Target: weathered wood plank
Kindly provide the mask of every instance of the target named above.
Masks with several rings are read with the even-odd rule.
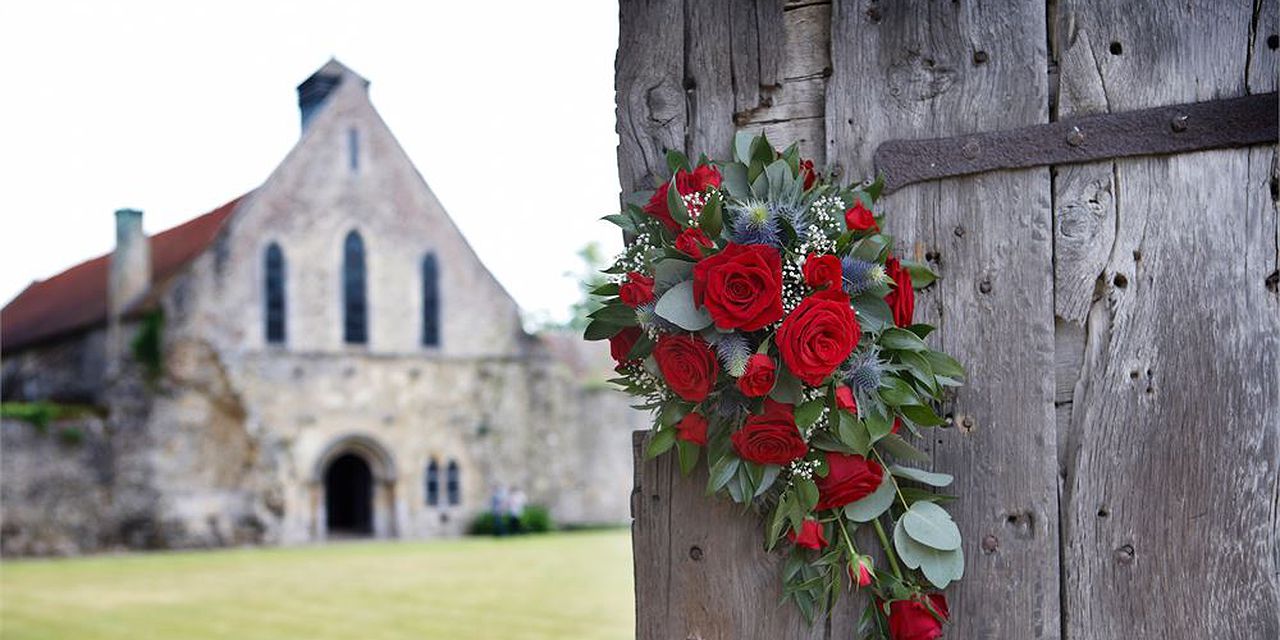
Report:
[[[635,0],[620,3],[619,45],[615,63],[615,84],[617,108],[618,158],[620,183],[624,195],[642,189],[651,189],[666,176],[665,150],[684,148],[687,119],[683,82],[684,62],[684,5],[682,0]]]
[[[1064,626],[1068,638],[1197,637],[1280,638],[1280,594],[1277,590],[1275,528],[1280,419],[1280,302],[1265,280],[1277,267],[1276,205],[1269,184],[1275,150],[1256,148],[1117,160],[1105,180],[1114,200],[1097,226],[1107,230],[1059,257],[1061,291],[1093,290],[1087,312],[1085,357],[1074,395],[1067,483],[1063,494]],[[1274,51],[1265,48],[1266,23],[1275,24],[1275,1],[1250,5],[1199,1],[1165,5],[1161,11],[1133,11],[1124,6],[1062,1],[1065,44],[1062,87],[1100,84],[1106,109],[1120,111],[1274,90]],[[1058,310],[1079,319],[1083,293]],[[1063,258],[1087,253],[1087,264],[1064,265]],[[1067,65],[1072,56],[1091,59],[1095,64]]]
[[[1051,215],[1048,170],[1032,169],[908,187],[884,200],[890,228],[907,250],[919,245],[933,260],[943,279],[921,297],[926,317],[940,325],[937,343],[969,365],[970,383],[953,402],[957,428],[940,430],[935,439],[935,467],[957,474],[955,515],[966,537],[966,576],[951,592],[956,624],[947,633],[958,638],[1058,638],[1059,600],[1054,393]],[[837,0],[833,9],[832,68],[826,112],[828,159],[852,177],[870,174],[875,147],[887,139],[935,137],[1048,122],[1044,3],[870,3]]]

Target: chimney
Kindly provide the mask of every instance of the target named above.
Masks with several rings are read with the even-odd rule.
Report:
[[[114,322],[149,291],[151,278],[151,260],[149,243],[142,227],[142,212],[134,209],[120,209],[115,212],[116,222],[116,247],[110,258],[108,289],[108,304],[109,318]]]
[[[363,88],[367,89],[369,82],[335,59],[330,59],[327,63],[300,84],[297,88],[302,130],[305,134],[308,125],[319,112],[329,96],[337,90],[344,80],[350,79],[362,83]]]

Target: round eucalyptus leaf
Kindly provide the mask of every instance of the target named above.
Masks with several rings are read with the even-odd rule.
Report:
[[[890,507],[895,496],[894,483],[890,478],[884,478],[878,488],[870,494],[856,501],[845,506],[843,510],[845,517],[852,521],[861,523],[870,522],[883,513]]]
[[[899,557],[908,568],[921,570],[927,579],[938,588],[945,588],[951,581],[960,579],[964,572],[964,558],[962,549],[946,551],[931,548],[914,540],[906,533],[903,521],[899,520],[894,529],[893,542]]]
[[[658,301],[655,307],[655,312],[661,317],[688,331],[700,331],[712,323],[711,317],[705,309],[699,308],[695,305],[693,293],[693,284],[691,280],[687,280],[672,286]]]
[[[901,519],[906,533],[914,540],[932,548],[944,551],[949,551],[959,548],[961,541],[960,532],[948,513],[934,502],[914,502]]]

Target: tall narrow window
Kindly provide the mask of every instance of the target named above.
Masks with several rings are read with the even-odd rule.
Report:
[[[425,482],[425,500],[427,505],[436,507],[439,503],[439,491],[440,487],[439,478],[439,466],[436,460],[432,459],[427,466]]]
[[[348,130],[348,142],[349,168],[352,173],[358,172],[359,166],[359,131],[354,126]]]
[[[437,262],[434,254],[427,254],[424,258],[422,264],[422,289],[423,293],[422,322],[422,343],[427,346],[438,346],[440,342],[439,285]]]
[[[460,504],[460,470],[456,460],[450,460],[447,466],[446,477],[446,491],[449,506],[456,506]]]
[[[286,338],[286,268],[283,253],[278,244],[272,243],[267,248],[264,257],[264,268],[265,278],[264,287],[265,335],[267,343],[284,343]]]
[[[342,278],[344,311],[343,322],[345,343],[364,344],[368,339],[368,311],[366,287],[366,270],[364,245],[361,237],[356,231],[352,231],[345,237],[344,248]]]

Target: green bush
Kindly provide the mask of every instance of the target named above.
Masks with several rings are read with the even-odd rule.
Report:
[[[29,423],[42,432],[46,431],[50,423],[57,420],[82,417],[94,413],[94,409],[90,406],[62,404],[45,401],[35,402],[8,402],[0,403],[0,418],[17,420]]]
[[[534,533],[541,533],[553,531],[555,527],[549,511],[546,507],[538,505],[528,505],[523,511],[514,528],[508,521],[503,529],[503,534]],[[494,535],[498,529],[495,517],[492,512],[487,511],[477,515],[470,524],[467,532],[472,535]]]

